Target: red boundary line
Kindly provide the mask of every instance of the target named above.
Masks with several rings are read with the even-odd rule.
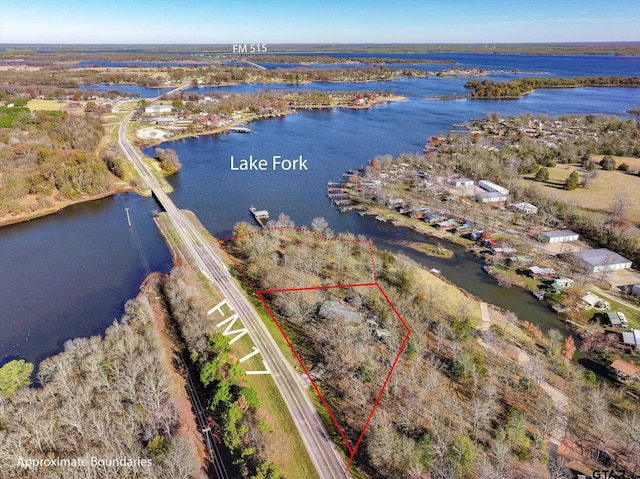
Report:
[[[393,372],[410,336],[410,329],[378,282],[375,267],[372,243],[367,240],[332,238],[327,238],[315,231],[308,228],[286,226],[262,229],[243,234],[232,238],[218,239],[218,243],[227,254],[236,269],[258,297],[281,334],[312,385],[315,391],[332,420],[344,442],[346,447],[350,454],[350,458],[345,469],[345,475],[352,463],[366,431],[379,404]],[[264,294],[331,289],[357,288],[358,287],[376,287],[401,323],[406,333],[362,430],[355,446],[351,446],[330,407],[311,376],[265,299]],[[225,246],[224,243],[250,235],[260,233],[270,229],[276,230],[287,229],[295,231],[302,231],[309,232],[325,241],[339,241],[367,243],[369,248],[374,279],[373,283],[338,285],[317,286],[268,290],[258,290],[249,279],[238,263]]]

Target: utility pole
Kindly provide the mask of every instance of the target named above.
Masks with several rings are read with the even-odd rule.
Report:
[[[125,209],[127,215],[128,225],[130,227],[132,226],[129,213],[129,209],[127,206]]]

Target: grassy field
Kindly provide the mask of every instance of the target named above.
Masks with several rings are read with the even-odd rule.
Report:
[[[48,110],[49,111],[59,111],[64,109],[72,102],[68,101],[47,100],[41,99],[33,99],[28,101],[26,106],[32,111]]]
[[[625,217],[634,222],[640,222],[640,177],[616,170],[612,171],[598,170],[598,176],[585,188],[580,187],[571,191],[564,189],[563,184],[573,170],[577,170],[582,178],[582,170],[574,165],[566,165],[562,164],[555,167],[548,168],[551,180],[547,183],[535,182],[536,186],[544,193],[559,200],[578,205],[585,209],[600,213],[607,213],[617,195],[621,193],[627,195],[631,204]],[[640,166],[640,159],[634,158],[624,159],[631,166],[636,165]],[[522,186],[530,185],[533,181],[529,178],[520,180]],[[620,164],[622,159],[617,156],[616,164]]]

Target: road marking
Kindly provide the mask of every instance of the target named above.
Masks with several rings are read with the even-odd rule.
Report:
[[[246,355],[239,360],[239,363],[243,363],[245,361],[258,354],[260,354],[260,351],[254,346],[252,346],[252,352]]]

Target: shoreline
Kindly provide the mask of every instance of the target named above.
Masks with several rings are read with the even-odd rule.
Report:
[[[295,113],[299,110],[330,110],[336,108],[341,108],[357,110],[365,110],[380,104],[391,102],[406,101],[407,97],[400,95],[393,95],[389,97],[379,97],[372,100],[367,105],[338,104],[332,105],[310,106],[298,106],[278,113],[274,113],[262,116],[254,114],[252,116],[241,119],[224,126],[191,133],[185,133],[161,139],[157,139],[151,140],[138,138],[136,144],[139,148],[158,145],[167,142],[177,141],[186,138],[196,138],[202,135],[210,135],[223,133],[241,124],[249,123],[253,121],[284,117]]]
[[[70,206],[82,203],[94,201],[102,199],[119,194],[137,192],[136,188],[132,186],[123,186],[98,194],[86,197],[82,197],[75,200],[67,200],[56,205],[34,211],[26,214],[15,216],[9,216],[7,215],[0,217],[0,228],[2,227],[26,222],[46,216],[54,214]],[[143,196],[140,192],[137,193]]]

